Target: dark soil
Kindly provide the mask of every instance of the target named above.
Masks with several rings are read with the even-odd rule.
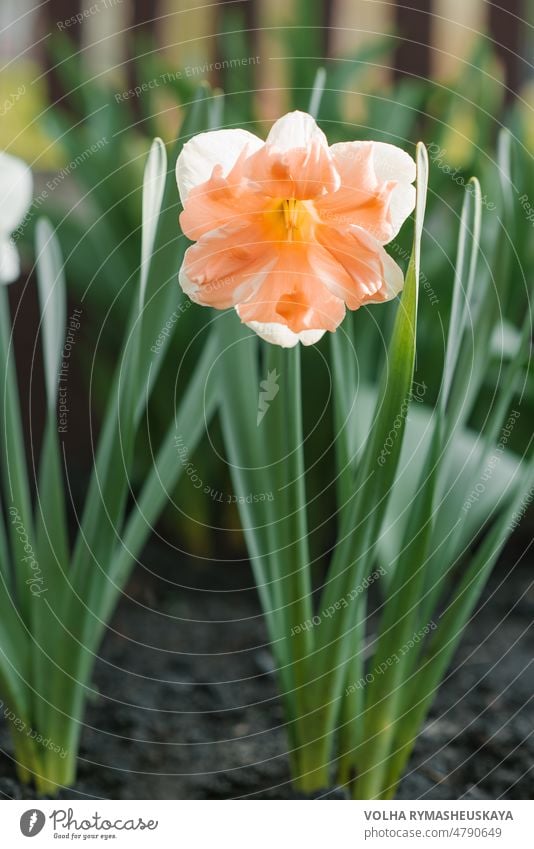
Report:
[[[116,613],[94,674],[98,694],[88,707],[80,754],[78,782],[74,789],[61,791],[60,798],[166,799],[291,798],[282,710],[277,698],[272,660],[250,575],[245,565],[179,568],[152,551],[153,574],[136,572]],[[421,736],[398,796],[407,799],[525,799],[534,797],[534,699],[532,557],[528,554],[507,574],[517,559],[517,542],[505,554],[474,617]],[[0,794],[5,798],[31,798],[31,791],[20,786],[15,777],[7,728],[0,727]]]

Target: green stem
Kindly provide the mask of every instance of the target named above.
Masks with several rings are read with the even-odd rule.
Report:
[[[9,303],[6,287],[0,285],[0,378],[2,421],[2,467],[7,506],[13,512],[9,524],[13,560],[15,564],[15,584],[17,591],[19,608],[26,623],[29,617],[29,588],[26,582],[33,574],[28,564],[28,554],[24,544],[34,547],[35,543],[29,486],[18,390],[15,367]]]
[[[36,779],[36,785],[40,792],[55,796],[59,789],[72,786],[76,778],[77,757],[78,751],[78,739],[76,745],[68,748],[62,746],[60,752],[49,750],[45,753],[43,760],[44,764],[43,774]],[[68,739],[65,742],[68,747]]]
[[[54,731],[51,722],[45,727],[33,727],[27,719],[18,718],[10,723],[13,743],[14,757],[17,775],[21,783],[26,784],[33,783],[40,795],[56,796],[59,789],[70,786],[74,783],[78,748],[77,743],[72,745],[71,725],[66,719],[61,728],[59,723]]]
[[[34,779],[36,772],[37,764],[35,747],[27,736],[24,730],[20,730],[11,722],[11,730],[14,753],[15,766],[18,778],[22,784],[30,784]]]
[[[298,772],[293,773],[293,785],[300,793],[308,795],[329,788],[331,781],[329,752],[325,751],[324,741],[320,740],[307,743],[300,748],[295,759],[295,768]]]
[[[288,351],[274,345],[264,348],[267,374],[266,386],[279,386],[279,392],[269,400],[269,405],[258,425],[260,438],[264,441],[266,461],[274,492],[272,519],[267,530],[269,550],[269,574],[278,652],[285,660],[283,700],[288,720],[291,771],[295,785],[304,793],[316,788],[314,776],[319,772],[314,738],[315,724],[309,708],[310,682],[309,659],[313,650],[311,582],[310,576],[303,443],[300,350],[296,347]]]
[[[287,422],[287,458],[280,457],[280,464],[285,466],[286,474],[286,490],[289,545],[287,555],[289,568],[287,578],[290,620],[296,625],[302,622],[307,622],[312,616],[312,606],[306,502],[304,451],[303,440],[300,359],[300,349],[298,345],[289,351],[285,404],[278,405],[279,413]],[[294,651],[298,659],[308,658],[313,646],[313,635],[311,629],[303,629],[292,642],[299,648]],[[286,420],[288,408],[289,414]]]
[[[338,783],[343,786],[353,786],[357,773],[356,753],[361,743],[364,718],[364,690],[359,684],[364,674],[364,646],[367,602],[363,592],[357,601],[356,620],[353,643],[355,647],[354,653],[347,663],[346,690],[343,698],[340,716],[339,740],[338,747],[340,754],[338,766]]]

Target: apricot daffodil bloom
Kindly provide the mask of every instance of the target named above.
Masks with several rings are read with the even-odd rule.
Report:
[[[199,134],[185,144],[176,165],[177,184],[184,207],[180,220],[184,234],[196,243],[187,249],[179,278],[184,291],[194,302],[219,309],[235,307],[241,320],[267,341],[287,347],[317,342],[326,331],[334,331],[343,319],[346,308],[354,310],[365,304],[384,302],[396,296],[403,287],[403,272],[382,247],[394,238],[415,204],[415,164],[411,156],[392,144],[359,140],[328,146],[327,139],[311,115],[299,111],[287,114],[274,124],[265,141],[242,129],[220,130]]]

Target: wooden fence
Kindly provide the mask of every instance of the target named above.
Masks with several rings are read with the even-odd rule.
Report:
[[[33,0],[2,0],[0,7],[1,52],[3,61],[35,51],[45,56],[49,34],[59,30],[67,31],[80,48],[89,73],[114,75],[126,83],[133,75],[134,35],[146,29],[155,37],[171,63],[178,67],[211,65],[217,61],[220,46],[218,37],[224,5],[241,11],[251,50],[262,57],[262,73],[275,81],[282,76],[280,44],[275,37],[275,29],[296,24],[302,0],[173,0],[50,0],[44,3]],[[394,48],[384,74],[411,74],[443,78],[461,71],[462,63],[469,56],[476,38],[484,33],[490,38],[504,65],[509,94],[516,91],[533,70],[528,61],[527,37],[533,28],[521,18],[533,17],[531,0],[420,0],[308,0],[308,8],[319,17],[323,35],[323,53],[335,57],[347,55],[384,33],[395,33]],[[58,95],[56,75],[50,76],[54,99]],[[83,18],[81,23],[74,22],[77,15]]]

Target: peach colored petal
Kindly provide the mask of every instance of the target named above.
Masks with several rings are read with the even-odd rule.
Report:
[[[316,228],[316,238],[345,271],[344,277],[340,276],[332,290],[336,295],[344,300],[348,308],[354,310],[365,304],[385,301],[395,296],[402,287],[403,281],[402,271],[385,251],[381,244],[363,229],[351,226],[342,229],[322,225]]]
[[[198,134],[185,143],[178,157],[176,165],[176,178],[181,200],[184,204],[191,190],[197,186],[209,180],[215,167],[219,166],[221,170],[221,176],[225,176],[231,171],[243,152],[251,153],[264,146],[264,142],[256,136],[249,132],[241,129],[222,129]]]
[[[271,197],[282,198],[312,199],[338,188],[340,184],[340,179],[324,134],[318,127],[312,117],[297,111],[288,114],[275,123],[268,136],[265,145],[249,157],[246,163],[246,172],[249,179],[255,182],[259,190]]]
[[[248,151],[244,150],[229,173],[225,176],[220,165],[216,166],[209,180],[192,188],[187,197],[183,211],[180,216],[180,225],[185,235],[192,240],[197,240],[211,231],[228,226],[246,225],[244,219],[251,215],[258,215],[265,211],[271,199],[252,188],[248,180],[244,175],[244,165]]]
[[[330,149],[341,179],[341,188],[318,199],[316,205],[319,216],[326,223],[341,227],[351,224],[365,228],[375,239],[384,244],[394,238],[407,216],[412,212],[415,205],[415,190],[411,183],[415,175],[415,165],[409,155],[391,145],[373,142],[352,142],[333,145]]]
[[[205,235],[186,251],[180,275],[180,283],[185,292],[197,303],[223,309],[234,305],[251,294],[263,279],[266,271],[276,263],[275,246],[265,238],[264,232],[258,221],[253,219],[247,219],[243,226],[221,228]]]
[[[268,270],[260,284],[246,300],[240,302],[238,312],[244,323],[257,322],[264,324],[275,323],[284,324],[295,333],[310,330],[335,330],[344,317],[346,304],[331,291],[333,281],[347,276],[331,255],[317,245],[310,245],[300,242],[278,244],[276,264]]]

